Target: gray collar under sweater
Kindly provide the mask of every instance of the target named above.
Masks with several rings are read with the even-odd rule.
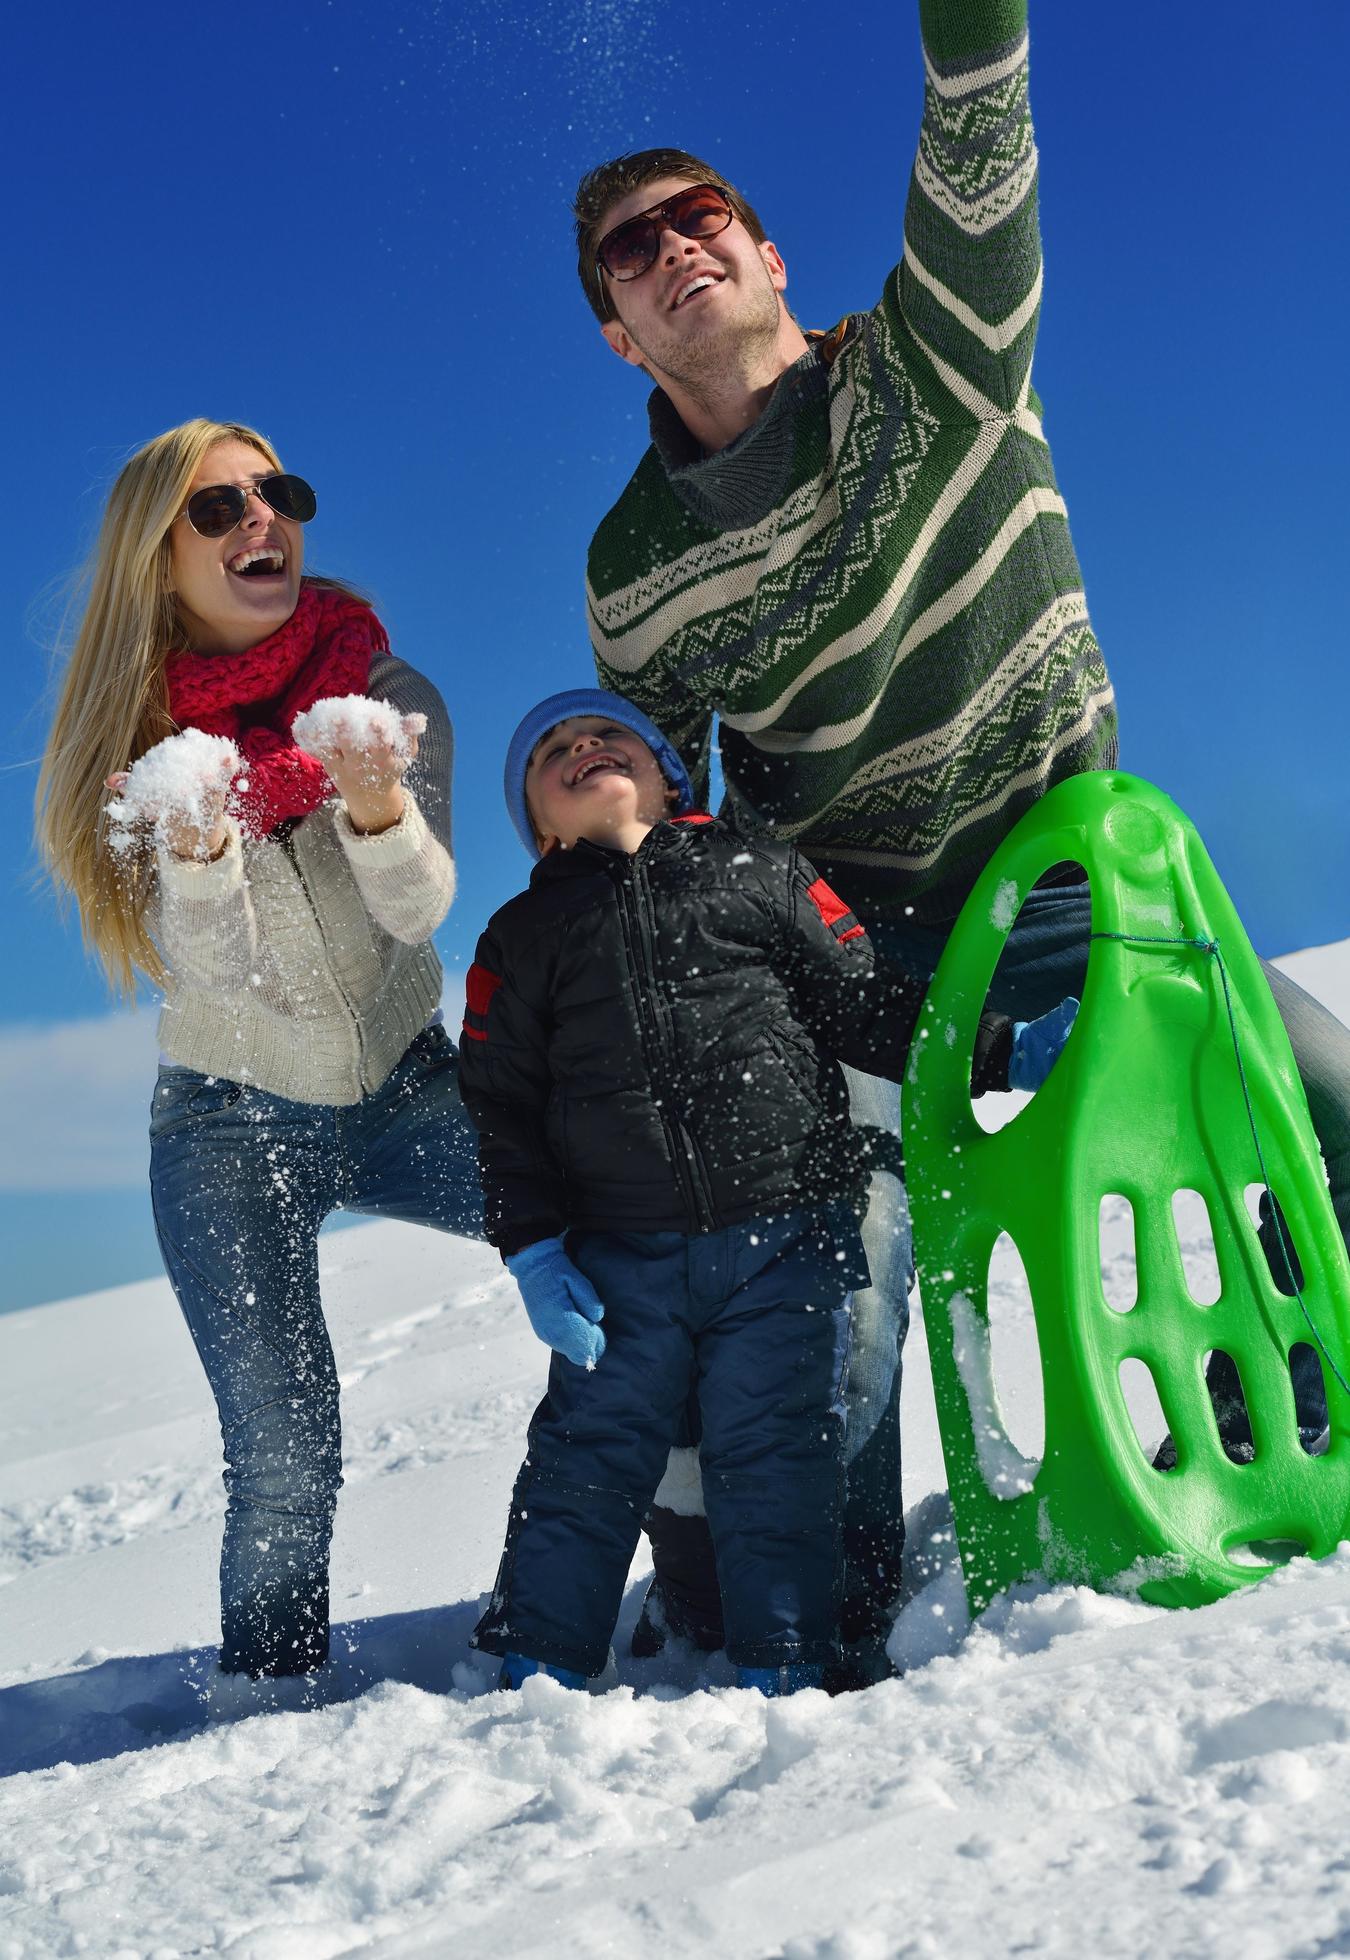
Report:
[[[697,520],[717,531],[732,531],[758,524],[776,507],[786,490],[793,465],[798,411],[827,392],[830,373],[818,339],[780,378],[760,417],[727,447],[708,455],[692,436],[667,395],[659,388],[652,392],[648,405],[651,438],[676,496]]]

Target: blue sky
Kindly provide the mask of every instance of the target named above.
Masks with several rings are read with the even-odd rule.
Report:
[[[21,10],[6,36],[10,296],[3,327],[11,396],[2,616],[15,707],[0,755],[9,955],[0,967],[0,1303],[18,1305],[155,1271],[143,1174],[153,1034],[120,1018],[34,872],[28,819],[62,593],[92,540],[103,496],[124,454],[157,431],[199,412],[259,425],[319,491],[309,560],[370,590],[400,651],[441,685],[457,727],[456,825],[462,889],[439,941],[452,974],[467,963],[478,928],[527,868],[500,802],[500,758],[517,715],[544,692],[589,678],[580,581],[589,531],[625,482],[645,439],[644,383],[605,351],[575,280],[567,199],[582,168],[621,149],[671,141],[710,156],[751,195],[788,263],[794,309],[813,326],[873,302],[900,246],[902,203],[922,100],[916,7],[607,0],[488,7],[306,0],[253,17],[150,0],[130,13],[85,3]],[[1346,744],[1346,186],[1343,88],[1350,22],[1343,0],[1308,0],[1293,39],[1272,7],[1033,0],[1033,95],[1041,152],[1048,285],[1035,375],[1096,623],[1120,698],[1124,765],[1162,784],[1196,820],[1259,949],[1267,954],[1350,935],[1350,812]]]

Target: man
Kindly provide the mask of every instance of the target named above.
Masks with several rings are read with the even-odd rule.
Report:
[[[1026,809],[1061,777],[1116,763],[1116,716],[1030,379],[1041,287],[1035,152],[1026,97],[1026,0],[919,0],[926,72],[925,109],[905,213],[904,253],[871,313],[847,316],[828,335],[805,335],[787,309],[785,263],[749,203],[711,167],[682,151],[649,151],[602,166],[582,180],[575,205],[581,279],[610,349],[657,383],[650,404],[652,445],[591,543],[587,597],[598,675],[670,734],[701,791],[716,713],[729,814],[799,844],[862,920],[882,955],[930,976],[961,903],[989,855]],[[858,1302],[849,1407],[846,1638],[877,1641],[900,1581],[898,1355],[906,1318],[909,1230],[896,1180],[878,1172],[864,1234],[874,1285]],[[994,984],[992,1005],[1028,1020],[1082,987],[1089,923],[1088,891],[1078,866],[1049,872],[1020,913]],[[1327,1156],[1343,1228],[1350,1226],[1350,1046],[1338,1024],[1275,975]],[[878,1081],[852,1079],[856,1120],[896,1128],[896,1101]],[[658,1520],[653,1536],[662,1604],[686,1602]]]

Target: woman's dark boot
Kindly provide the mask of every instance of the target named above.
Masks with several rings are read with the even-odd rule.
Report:
[[[651,1543],[654,1570],[631,1641],[631,1652],[635,1658],[648,1658],[660,1652],[670,1638],[681,1640],[709,1652],[722,1648],[725,1640],[713,1545],[706,1515],[687,1516],[654,1504],[642,1522]]]

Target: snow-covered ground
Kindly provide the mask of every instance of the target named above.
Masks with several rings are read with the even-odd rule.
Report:
[[[312,1706],[294,1683],[270,1691],[213,1680],[218,1440],[203,1381],[165,1282],[153,1281],[0,1319],[0,1791],[0,1956],[233,1954],[244,1960],[323,1960],[339,1955],[707,1954],[807,1960],[958,1954],[1320,1956],[1350,1952],[1350,1546],[1318,1566],[1302,1560],[1240,1596],[1186,1615],[1066,1588],[1003,1599],[970,1628],[955,1568],[920,1317],[907,1351],[905,1423],[911,1594],[892,1640],[905,1677],[833,1703],[818,1693],[775,1704],[731,1689],[721,1657],[622,1658],[643,1577],[637,1566],[604,1693],[575,1696],[545,1680],[500,1696],[465,1641],[493,1572],[524,1426],[546,1368],[494,1254],[409,1228],[378,1223],[322,1241],[325,1291],[344,1384],[347,1467],[333,1565],[337,1660]],[[1350,1020],[1350,942],[1284,961],[1292,975]],[[1011,1434],[1034,1441],[1037,1389],[1015,1340],[999,1360]],[[1025,1310],[1010,1291],[1003,1305],[1012,1330]]]

